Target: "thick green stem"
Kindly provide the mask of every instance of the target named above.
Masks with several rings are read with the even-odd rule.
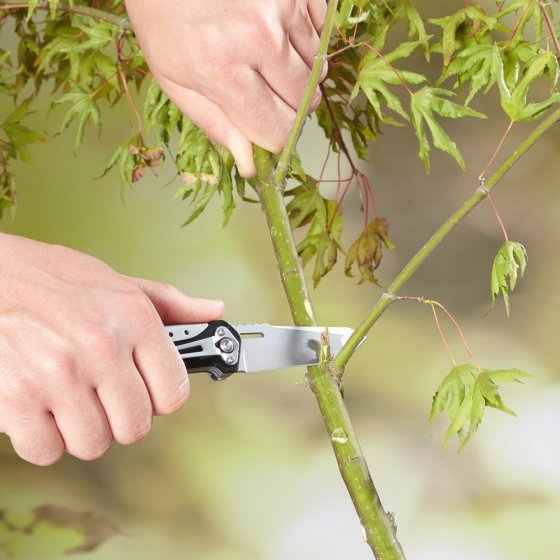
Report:
[[[79,14],[80,15],[109,23],[128,31],[132,30],[131,24],[126,16],[120,16],[102,10],[80,5],[61,2],[57,5],[57,11]],[[0,0],[0,12],[10,10],[25,9],[29,8],[30,2],[15,2],[8,0]],[[48,10],[50,7],[48,2],[40,2],[35,9],[42,10]]]
[[[377,560],[404,560],[404,555],[396,537],[396,530],[392,517],[384,511],[353,428],[340,389],[340,373],[328,362],[321,367],[308,367],[308,380],[316,398],[335,453],[340,472],[356,509],[364,531],[364,535]],[[264,212],[266,216],[283,284],[295,324],[305,326],[316,324],[315,318],[305,279],[294,241],[282,193],[282,185],[275,182],[273,160],[270,154],[260,148],[254,148],[258,172],[258,190]]]
[[[554,112],[536,127],[534,131],[528,136],[487,181],[483,181],[472,196],[454,213],[443,224],[411,259],[379,299],[363,322],[359,325],[335,359],[334,366],[338,369],[343,369],[360,343],[369,331],[389,306],[406,283],[426,259],[440,244],[447,236],[488,194],[521,157],[553,126],[560,120],[560,109]]]
[[[309,367],[307,377],[318,403],[336,458],[341,474],[362,524],[365,538],[377,560],[404,560],[404,555],[396,536],[396,529],[392,517],[384,511],[350,420],[340,389],[340,371],[333,368],[332,362],[326,362],[320,366]],[[316,325],[315,317],[286,209],[283,193],[286,176],[298,137],[305,122],[311,101],[317,85],[322,67],[325,60],[337,6],[337,0],[329,0],[326,20],[321,37],[318,53],[290,138],[275,170],[272,156],[263,149],[255,147],[255,158],[258,172],[257,186],[263,210],[266,216],[282,281],[295,324],[303,326]]]

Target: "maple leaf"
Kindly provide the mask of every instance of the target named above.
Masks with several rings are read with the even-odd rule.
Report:
[[[317,182],[312,176],[306,176],[305,182],[286,193],[294,197],[287,205],[287,209],[291,227],[295,229],[310,224],[304,238],[296,247],[304,267],[315,257],[315,262],[312,275],[315,287],[326,274],[331,271],[337,260],[338,252],[343,250],[340,242],[342,231],[342,215],[336,201],[323,198],[317,186]]]
[[[496,79],[493,69],[493,56],[500,56],[492,44],[475,44],[461,51],[451,62],[446,68],[438,83],[443,82],[447,77],[457,76],[457,84],[462,86],[465,82],[470,81],[470,90],[465,102],[467,106],[473,98],[482,88],[486,86],[486,92],[495,83]]]
[[[55,107],[69,102],[71,105],[64,117],[58,132],[59,134],[69,127],[74,120],[78,119],[78,126],[74,148],[76,154],[83,141],[86,124],[89,122],[100,128],[101,126],[101,116],[99,108],[95,99],[91,93],[84,91],[73,91],[63,95],[51,104],[51,110]]]
[[[345,272],[346,276],[353,277],[352,269],[355,263],[360,273],[359,285],[366,281],[379,285],[374,273],[380,264],[383,256],[383,247],[393,251],[396,247],[388,237],[388,230],[389,224],[387,219],[383,218],[376,218],[369,223],[360,236],[354,243],[349,250],[347,254],[345,266]]]
[[[445,98],[454,95],[450,90],[428,86],[425,86],[411,96],[411,109],[412,121],[420,146],[419,154],[428,172],[430,168],[430,161],[429,157],[430,145],[426,133],[425,124],[430,131],[433,143],[435,147],[451,155],[462,169],[465,169],[464,161],[455,143],[446,133],[436,119],[435,114],[449,118],[459,118],[468,116],[480,118],[487,118],[483,114],[465,106],[457,104]]]
[[[444,451],[449,440],[453,435],[457,435],[461,450],[475,433],[483,418],[486,407],[491,407],[512,415],[516,414],[504,404],[499,393],[499,383],[515,381],[520,382],[522,378],[533,377],[529,373],[515,368],[500,370],[486,370],[472,364],[455,365],[435,392],[429,417],[430,421],[446,411],[450,422],[445,435],[443,446]]]
[[[522,244],[508,240],[502,245],[495,258],[493,263],[491,275],[491,289],[493,304],[495,304],[496,299],[501,291],[503,297],[507,315],[509,316],[510,303],[509,300],[509,292],[514,290],[517,283],[518,275],[522,277],[525,271],[527,263],[527,254],[526,250]]]
[[[547,73],[552,77],[554,87],[559,75],[557,58],[552,52],[541,49],[526,66],[521,73],[516,65],[514,72],[509,73],[509,80],[506,79],[502,57],[498,55],[493,56],[493,72],[499,88],[501,105],[504,111],[513,122],[524,121],[531,121],[537,119],[554,104],[560,103],[560,93],[556,92],[552,93],[549,98],[541,102],[527,103],[527,96],[530,86],[540,77]]]
[[[469,6],[458,11],[446,17],[429,19],[428,21],[442,28],[442,49],[444,61],[444,66],[448,65],[455,50],[459,34],[462,39],[463,35],[458,33],[459,29],[463,27],[468,23],[472,29],[466,35],[471,37],[476,33],[484,34],[489,30],[493,29],[498,25],[498,21],[496,17],[487,15],[480,6]]]
[[[381,104],[386,103],[388,107],[405,119],[410,120],[396,94],[390,91],[387,85],[399,85],[403,83],[414,84],[419,84],[426,81],[426,77],[418,73],[394,68],[392,63],[397,60],[408,57],[423,41],[419,40],[412,42],[405,42],[389,53],[381,57],[373,51],[368,51],[360,64],[358,78],[349,100],[350,103],[357,95],[361,89],[374,109],[380,121],[388,121],[382,111]]]
[[[29,161],[29,156],[27,150],[28,145],[35,142],[46,142],[44,137],[21,123],[21,121],[29,114],[30,97],[21,103],[13,112],[9,114],[1,125],[1,129],[7,137],[11,143],[14,151],[23,161]]]

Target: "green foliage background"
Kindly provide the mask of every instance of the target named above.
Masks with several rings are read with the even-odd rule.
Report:
[[[537,375],[523,389],[504,387],[504,401],[519,414],[516,420],[489,409],[482,430],[460,455],[439,453],[445,424],[427,424],[431,395],[450,365],[427,307],[405,303],[392,307],[354,358],[345,377],[345,396],[386,507],[397,512],[398,533],[409,557],[418,560],[441,558],[489,560],[555,559],[560,542],[556,526],[560,513],[560,361],[557,350],[560,301],[557,216],[560,210],[557,157],[560,140],[557,131],[547,137],[509,174],[494,196],[512,238],[523,242],[530,256],[529,268],[514,295],[510,320],[500,307],[483,319],[489,305],[489,271],[502,238],[488,206],[480,207],[415,276],[406,292],[443,301],[458,318],[479,361],[491,369],[513,364]],[[86,557],[99,560],[129,558],[252,560],[371,558],[323,434],[311,393],[295,384],[303,380],[304,370],[234,378],[218,385],[199,375],[192,377],[192,397],[187,407],[174,417],[157,419],[149,439],[132,448],[115,447],[104,459],[89,465],[67,457],[54,467],[42,469],[18,461],[5,439],[0,440],[0,508],[25,509],[46,503],[105,513],[123,532]],[[106,118],[101,142],[89,131],[79,157],[72,158],[73,139],[63,136],[31,148],[32,165],[16,165],[20,204],[13,222],[7,215],[1,223],[4,230],[67,245],[98,256],[122,272],[172,282],[193,295],[224,298],[230,322],[290,322],[275,268],[263,217],[255,205],[239,205],[227,229],[217,227],[223,216],[216,200],[206,217],[183,230],[184,207],[175,200],[165,171],[136,185],[121,205],[116,176],[93,181],[113,153],[113,140],[127,133],[125,112]],[[432,171],[427,178],[409,130],[388,129],[371,151],[371,176],[379,209],[391,222],[391,237],[399,249],[386,255],[377,276],[387,282],[432,231],[477,185],[477,177],[509,122],[497,109],[497,95],[476,104],[490,118],[486,121],[471,119],[447,127],[463,153],[468,172],[463,175],[446,155],[433,154]],[[370,285],[356,286],[338,269],[323,281],[315,294],[321,323],[356,325],[381,289]],[[307,130],[300,145],[306,168],[317,175],[327,146],[318,130]],[[349,243],[364,226],[357,197],[351,193],[345,205]],[[28,555],[29,560],[60,557],[56,538]],[[518,126],[503,149],[506,154],[530,129]],[[53,134],[56,125],[32,115],[36,129]],[[1,98],[2,118],[12,106]]]

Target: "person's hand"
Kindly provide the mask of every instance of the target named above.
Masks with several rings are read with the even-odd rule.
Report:
[[[121,275],[97,259],[64,247],[45,244],[16,236],[0,234],[0,431],[8,435],[16,452],[25,460],[38,465],[48,465],[56,461],[65,451],[83,460],[92,460],[104,454],[114,440],[122,444],[130,444],[143,438],[150,430],[153,414],[172,414],[183,405],[188,395],[189,384],[185,366],[162,324],[206,322],[220,318],[223,312],[223,302],[190,298],[171,286]]]
[[[251,142],[278,154],[286,142],[306,86],[319,44],[319,36],[326,14],[326,0],[126,0],[127,9],[135,32],[151,70],[162,89],[188,117],[206,132],[209,137],[231,151],[242,176],[251,177],[256,173]],[[321,98],[318,88],[311,107],[315,109]]]

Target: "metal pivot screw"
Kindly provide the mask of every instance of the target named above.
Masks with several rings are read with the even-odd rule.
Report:
[[[223,327],[219,327],[216,331],[216,334],[219,336],[224,336],[226,333],[225,329]]]
[[[234,344],[232,340],[228,338],[225,338],[221,340],[219,344],[220,348],[223,352],[228,353],[228,354],[233,352],[235,348]]]
[[[233,364],[235,362],[235,358],[233,356],[229,355],[230,356],[227,356],[225,360],[227,364]]]

